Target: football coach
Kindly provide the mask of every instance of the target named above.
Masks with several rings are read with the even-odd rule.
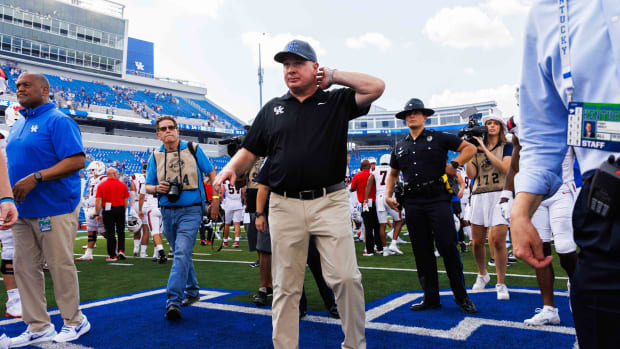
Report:
[[[350,213],[348,197],[344,184],[347,154],[346,146],[348,122],[357,117],[367,114],[371,103],[382,95],[385,86],[382,80],[368,75],[337,70],[319,66],[315,52],[308,42],[293,40],[273,58],[282,64],[287,93],[268,102],[259,112],[241,148],[215,179],[216,188],[228,178],[232,183],[239,176],[247,172],[257,156],[269,156],[272,164],[268,184],[271,190],[269,203],[271,238],[273,258],[272,265],[274,296],[272,309],[273,343],[276,349],[298,347],[299,324],[298,309],[306,267],[309,239],[313,235],[321,257],[324,277],[329,287],[333,289],[340,312],[344,334],[343,348],[366,348],[365,329],[364,295],[350,231]],[[334,83],[347,87],[327,91]]]

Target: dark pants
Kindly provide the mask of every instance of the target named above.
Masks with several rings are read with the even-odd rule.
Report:
[[[591,181],[584,181],[584,185],[576,202],[573,214],[573,222],[575,241],[580,248],[577,266],[571,281],[571,302],[576,332],[580,348],[617,348],[620,344],[620,215],[613,213],[606,219],[590,211],[587,207],[587,197],[590,190]]]
[[[406,203],[405,207],[407,228],[409,229],[413,252],[418,272],[419,281],[424,291],[425,302],[434,303],[440,303],[439,294],[436,256],[434,254],[434,247],[433,240],[444,262],[452,291],[457,300],[463,300],[467,295],[464,285],[463,267],[461,262],[460,255],[456,247],[457,241],[457,235],[452,214],[451,206],[449,201],[436,201],[434,202]]]
[[[367,253],[374,253],[374,247],[376,244],[377,250],[381,251],[383,248],[382,243],[380,238],[379,223],[378,219],[375,205],[373,203],[368,212],[362,212],[362,217],[365,229],[365,241]]]
[[[104,226],[106,231],[107,247],[108,256],[112,257],[116,256],[116,247],[117,242],[115,232],[118,234],[118,250],[124,252],[125,248],[125,206],[116,206],[107,211],[103,210],[103,215],[102,217]]]
[[[319,253],[314,242],[314,238],[310,238],[307,262],[309,268],[313,275],[325,306],[328,310],[335,304],[335,300],[333,292],[327,285],[323,277]],[[302,290],[302,295],[300,301],[300,310],[305,311],[307,308],[307,301],[305,293],[305,286]]]

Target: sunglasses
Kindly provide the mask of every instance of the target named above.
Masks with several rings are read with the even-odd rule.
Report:
[[[172,125],[168,126],[163,126],[158,128],[158,129],[160,132],[164,132],[168,130],[172,131],[176,129],[176,126]]]

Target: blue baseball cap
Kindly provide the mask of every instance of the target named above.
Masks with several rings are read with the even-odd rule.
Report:
[[[282,64],[287,54],[292,54],[297,56],[305,60],[313,62],[317,62],[316,54],[314,50],[309,43],[301,40],[292,40],[285,46],[283,50],[279,52],[274,56],[274,60]]]

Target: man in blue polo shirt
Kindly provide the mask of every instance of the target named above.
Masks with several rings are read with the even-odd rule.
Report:
[[[10,180],[20,217],[13,227],[14,241],[14,264],[15,276],[21,296],[24,322],[29,326],[19,337],[11,338],[11,347],[19,347],[46,341],[66,342],[74,340],[89,331],[91,325],[79,309],[79,290],[77,274],[73,258],[73,249],[78,223],[80,196],[80,179],[78,171],[84,167],[85,160],[80,131],[75,121],[58,111],[53,104],[48,102],[49,82],[42,74],[24,73],[18,77],[16,97],[23,108],[20,112],[25,116],[15,123],[9,135],[7,145],[7,155]],[[47,312],[44,276],[41,265],[47,261],[54,286],[55,300],[65,323],[58,335]]]
[[[180,306],[189,306],[200,299],[198,283],[191,256],[197,233],[201,223],[205,191],[201,174],[207,174],[212,184],[215,179],[215,170],[203,151],[198,146],[179,139],[179,130],[175,119],[169,116],[162,116],[155,121],[157,135],[163,144],[158,150],[154,151],[149,160],[147,170],[146,191],[151,194],[158,194],[163,223],[163,231],[174,252],[174,258],[167,286],[167,300],[165,318],[172,321],[179,319],[181,315]],[[219,196],[217,188],[213,186],[213,201],[211,215],[214,219],[218,216]]]

